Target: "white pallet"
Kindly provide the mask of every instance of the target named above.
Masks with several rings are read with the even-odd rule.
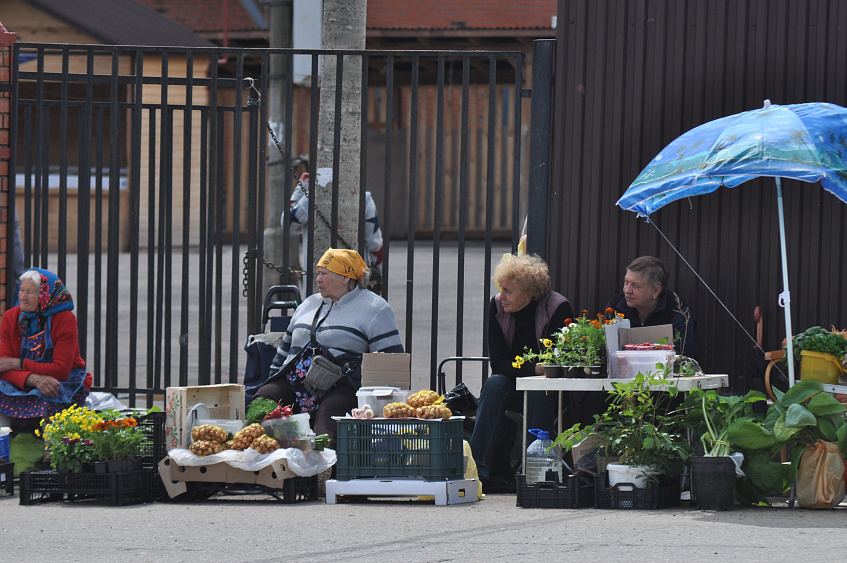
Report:
[[[336,495],[387,496],[435,496],[435,505],[442,505],[477,502],[477,479],[465,479],[449,481],[438,481],[434,482],[408,479],[354,479],[347,481],[330,480],[326,481],[326,504],[336,504]]]

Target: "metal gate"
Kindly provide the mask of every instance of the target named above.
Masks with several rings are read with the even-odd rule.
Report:
[[[434,387],[439,322],[457,326],[453,354],[484,355],[485,349],[463,350],[464,255],[469,237],[478,238],[485,251],[484,268],[469,280],[482,294],[478,315],[485,332],[485,304],[490,296],[491,247],[499,236],[514,250],[527,208],[528,113],[521,108],[530,91],[524,87],[523,58],[520,52],[336,51],[248,49],[162,48],[17,43],[13,56],[11,202],[19,214],[26,264],[54,270],[73,291],[80,331],[80,346],[98,389],[128,395],[132,407],[140,396],[150,405],[167,386],[241,381],[244,359],[242,347],[247,334],[259,332],[263,287],[288,278],[264,267],[264,231],[279,219],[264,215],[273,198],[288,198],[295,184],[286,164],[293,154],[317,154],[318,87],[294,82],[294,58],[309,58],[314,77],[322,57],[336,57],[342,65],[360,64],[364,77],[361,92],[363,185],[374,185],[387,258],[392,243],[407,246],[405,345],[410,352],[415,339],[429,338],[432,347],[428,370]],[[431,334],[413,336],[414,252],[423,241],[433,249]],[[456,248],[459,286],[456,317],[438,320],[439,256],[444,245]],[[284,99],[282,124],[269,123],[270,71],[274,57],[281,57],[287,74],[278,93]],[[268,194],[269,160],[284,159],[284,193]],[[284,229],[282,273],[290,266],[288,229]],[[384,296],[396,306],[397,296]]]

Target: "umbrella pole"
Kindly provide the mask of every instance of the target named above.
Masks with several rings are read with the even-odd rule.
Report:
[[[783,282],[784,290],[779,296],[779,304],[784,310],[786,333],[786,346],[789,377],[789,387],[793,387],[795,380],[792,324],[791,320],[790,299],[787,256],[784,217],[783,196],[780,177],[775,177],[776,182],[781,256]]]

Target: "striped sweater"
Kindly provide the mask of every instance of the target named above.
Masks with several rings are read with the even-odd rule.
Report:
[[[322,298],[319,293],[311,295],[296,309],[274,359],[270,373],[276,375],[288,361],[296,357],[310,341],[311,326],[317,310],[321,307],[318,319],[325,319],[316,331],[316,339],[323,349],[329,351],[338,365],[349,364],[353,370],[346,378],[347,383],[356,390],[361,386],[361,361],[363,353],[380,351],[392,353],[403,352],[403,347],[392,308],[383,298],[368,290],[357,288],[342,297],[334,306],[330,298]]]

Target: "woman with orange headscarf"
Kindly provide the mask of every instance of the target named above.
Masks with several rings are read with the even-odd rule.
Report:
[[[294,404],[294,412],[309,412],[315,434],[329,434],[333,449],[335,445],[337,423],[331,417],[342,416],[358,406],[356,392],[361,385],[361,359],[364,352],[404,352],[392,308],[383,298],[366,289],[369,271],[361,256],[354,250],[329,248],[317,264],[317,284],[320,292],[309,296],[295,311],[272,364],[270,377],[257,391],[255,397],[269,398],[284,405]],[[304,376],[311,364],[311,356],[302,352],[312,345],[313,330],[316,342],[323,355],[339,366],[344,374],[338,382],[321,397],[313,396],[304,386]]]

